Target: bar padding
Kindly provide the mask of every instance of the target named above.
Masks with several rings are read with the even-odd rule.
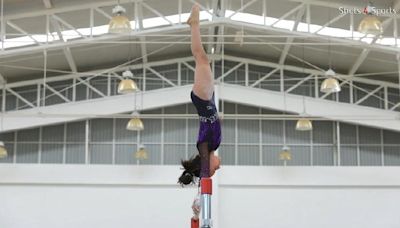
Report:
[[[191,221],[191,228],[199,228],[199,219],[196,219],[192,218]]]
[[[201,194],[207,194],[212,195],[212,179],[210,178],[202,178],[201,181],[200,186],[201,184]]]

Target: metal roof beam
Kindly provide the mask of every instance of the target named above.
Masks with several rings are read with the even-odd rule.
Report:
[[[224,93],[220,94],[220,99],[230,102],[258,107],[262,108],[285,111],[292,113],[302,114],[304,106],[300,105],[304,99],[307,109],[307,115],[320,117],[327,119],[383,129],[399,131],[400,129],[399,112],[390,111],[386,110],[351,104],[344,103],[333,101],[324,100],[316,98],[300,96],[301,95],[286,94],[279,92],[261,89],[250,88],[242,86],[230,84],[224,84],[222,90],[223,88]],[[263,97],[263,99],[253,99],[256,97]]]
[[[278,23],[282,20],[286,19],[289,16],[297,11],[302,8],[304,8],[304,3],[302,3],[300,4],[286,13],[282,16],[275,22],[270,26],[273,26]]]
[[[54,7],[53,6],[51,0],[43,0],[43,3],[46,9],[50,9]]]
[[[251,85],[250,86],[250,87],[254,87],[259,84],[263,81],[267,79],[279,70],[281,69],[279,68],[277,68],[272,70],[264,76],[262,77]]]
[[[41,16],[75,11],[79,11],[87,9],[99,7],[99,8],[103,7],[107,7],[116,5],[116,1],[103,0],[93,1],[94,2],[84,3],[84,2],[74,5],[69,6],[46,9],[38,11],[34,11],[21,13],[13,13],[5,16],[5,20],[13,19],[17,19]],[[345,3],[331,2],[327,1],[315,0],[287,0],[290,2],[297,2],[310,4],[312,6],[317,6],[333,8],[337,9],[340,7],[346,7],[348,8],[359,7],[359,5],[349,4],[349,2]],[[146,2],[146,0],[119,0],[120,4],[131,4],[134,2]],[[207,10],[208,13],[211,14],[205,6],[201,5],[200,6],[202,10]],[[191,2],[195,3],[195,0],[188,0]],[[399,5],[397,0],[394,5]],[[387,17],[384,14],[383,17]]]
[[[284,34],[304,37],[305,39],[314,38],[323,41],[330,39],[332,43],[338,43],[347,44],[352,46],[375,51],[392,54],[396,54],[399,52],[399,48],[395,47],[373,44],[369,44],[358,41],[347,39],[324,36],[316,34],[293,31],[268,26],[245,23],[224,18],[220,18],[216,21],[206,22],[202,23],[201,27],[220,26],[228,26],[233,28],[244,27],[245,29],[252,30],[259,32],[265,31],[266,32],[270,31],[277,32]],[[128,35],[126,34],[121,34],[113,35],[106,34],[99,37],[88,38],[84,39],[77,39],[71,40],[65,43],[59,43],[55,42],[44,45],[24,47],[6,50],[0,53],[0,58],[15,56],[38,52],[42,52],[45,49],[51,50],[62,49],[67,46],[72,47],[72,46],[89,45],[98,42],[126,39]],[[136,36],[143,36],[147,34],[157,34],[165,32],[176,32],[188,30],[188,26],[181,24],[174,24],[176,25],[164,27],[134,31],[129,35]]]
[[[95,1],[88,3],[84,3],[84,1],[83,1],[78,4],[73,5],[69,6],[53,8],[49,9],[19,13],[15,13],[7,15],[5,15],[4,19],[7,20],[36,17],[61,13],[65,13],[69,12],[85,10],[85,9],[89,10],[90,8],[103,7],[113,6],[117,4],[116,1],[100,0],[99,1]],[[144,0],[119,0],[121,5],[122,4],[129,4],[133,2],[140,2]]]
[[[81,72],[56,76],[58,77],[47,78],[47,82],[63,81],[79,77],[98,76],[103,76],[108,73],[119,72],[129,69],[133,70],[166,65],[181,63],[194,72],[194,68],[186,62],[194,62],[194,58],[191,56],[187,57],[150,62],[142,64],[142,63],[131,65],[115,68],[115,67],[85,72]],[[230,61],[234,62],[266,67],[274,69],[264,77],[259,80],[251,86],[253,87],[270,76],[278,70],[281,69],[287,71],[317,75],[324,75],[324,72],[319,70],[289,65],[279,65],[278,63],[239,57],[228,55],[224,55],[224,59]],[[396,83],[374,80],[366,78],[350,76],[338,73],[337,72],[337,77],[342,80],[348,80],[373,85],[382,85],[389,88],[398,89],[399,85]],[[6,88],[14,88],[37,84],[42,82],[42,79],[35,79],[33,80],[16,82],[5,85]],[[212,60],[219,61],[223,56],[215,54],[208,57]],[[1,85],[0,88],[4,88]]]
[[[304,37],[305,39],[314,38],[319,39],[324,41],[329,39],[333,43],[340,43],[347,44],[354,47],[364,48],[368,48],[375,51],[392,54],[396,54],[399,52],[399,48],[381,45],[373,44],[369,44],[354,40],[346,39],[335,37],[325,36],[316,34],[293,31],[268,26],[253,24],[237,21],[226,19],[222,19],[218,21],[223,24],[232,28],[236,28],[242,26],[249,30],[258,31],[256,32],[265,31],[270,31],[277,32],[285,34]]]
[[[231,18],[239,12],[241,12],[248,7],[257,1],[259,0],[253,0],[248,2],[244,5],[242,6],[241,7],[241,8],[237,10],[231,15],[228,17]]]
[[[78,72],[76,64],[74,60],[71,52],[70,47],[64,47],[63,50],[64,54],[72,72]],[[59,22],[53,19],[51,19],[51,22],[58,35],[62,41],[62,42],[66,43],[67,42],[65,38],[63,37],[59,23]]]
[[[83,38],[87,38],[86,36],[81,33],[74,27],[70,24],[60,17],[54,14],[52,15],[51,15],[53,19],[57,20],[58,21],[64,25],[68,28],[75,31],[78,34]]]
[[[284,63],[289,52],[291,46],[294,40],[294,37],[290,37],[285,41],[287,42],[284,47],[283,52],[282,52],[279,60],[279,64],[284,64]],[[299,9],[295,19],[295,22],[293,26],[292,31],[297,31],[297,28],[301,20],[301,19],[305,13],[305,9],[304,5],[301,6],[304,6]]]
[[[341,14],[331,20],[329,21],[320,28],[314,32],[312,33],[316,33],[316,34],[328,26],[334,23],[339,20],[343,17],[347,15],[345,14]]]
[[[307,113],[311,116],[316,116],[321,118],[383,129],[399,131],[400,127],[400,123],[398,120],[398,112],[391,111],[356,105],[324,100],[296,95],[284,93],[229,84],[216,85],[225,92],[219,95],[221,100],[263,108],[269,109],[286,111],[292,113],[299,114],[303,112],[303,108],[299,103],[305,102],[307,109]],[[35,127],[53,124],[57,124],[84,119],[129,112],[135,108],[130,103],[134,99],[135,93],[126,95],[106,97],[93,100],[89,102],[84,101],[65,104],[48,106],[40,108],[40,115],[37,108],[29,109],[18,111],[8,112],[3,114],[4,121],[2,132]],[[143,103],[142,110],[145,110],[169,106],[178,105],[190,102],[190,91],[193,85],[186,85],[175,87],[155,90],[144,92],[140,92],[143,99]],[[262,97],[265,99],[254,99],[254,97]],[[43,118],[46,114],[48,118]]]
[[[101,36],[92,38],[88,37],[87,39],[76,39],[68,41],[63,43],[59,42],[55,42],[40,46],[34,46],[18,48],[7,50],[0,52],[0,59],[2,58],[15,56],[24,55],[32,53],[41,52],[44,50],[55,50],[62,49],[66,47],[70,47],[86,45],[92,45],[96,42],[101,42],[113,40],[122,40],[128,38],[129,34],[106,34]],[[130,34],[131,36],[139,35],[152,34],[158,34],[164,32],[178,32],[182,30],[186,30],[188,29],[187,25],[175,25],[173,26],[135,31]],[[208,26],[211,24],[217,24],[212,22],[203,23],[203,26]]]
[[[93,9],[105,17],[110,20],[112,19],[112,16],[107,13],[103,10],[97,7],[96,7]]]
[[[5,22],[11,27],[22,34],[27,36],[33,40],[36,44],[41,45],[40,41],[39,43],[35,38],[34,39],[32,35],[28,34],[28,32],[24,30],[14,23],[10,21]]]
[[[212,54],[216,53],[215,52],[215,49],[214,44],[211,43],[214,41],[214,37],[211,36],[212,35],[216,34],[216,30],[218,35],[219,31],[219,26],[210,26],[209,29],[208,34],[211,35],[208,37],[207,52],[207,53]],[[219,7],[221,3],[221,0],[212,0],[212,3],[211,3],[213,11],[213,16],[212,20],[215,20],[219,15]],[[212,53],[212,48],[214,48],[214,53]],[[220,39],[219,37],[216,39]],[[217,43],[219,43],[218,41]]]
[[[12,111],[3,114],[3,127],[0,132],[4,132],[41,126],[76,121],[87,118],[87,116],[100,115],[110,115],[120,113],[124,113],[133,111],[132,101],[135,99],[135,96],[142,96],[143,98],[142,110],[158,108],[191,102],[189,95],[193,85],[187,85],[185,86],[161,89],[155,91],[137,92],[141,94],[132,94],[99,98],[89,102],[85,101],[40,107],[40,112],[44,115],[38,114],[38,109],[29,109],[18,111]],[[42,118],[47,114],[49,118]],[[81,115],[86,117],[78,117]]]
[[[143,7],[142,3],[135,2],[135,18],[136,28],[137,26],[138,30],[142,30],[144,29],[143,24]],[[146,37],[142,36],[140,36],[139,39],[141,42],[141,47],[142,59],[143,63],[147,63],[148,61],[148,56],[146,41]]]

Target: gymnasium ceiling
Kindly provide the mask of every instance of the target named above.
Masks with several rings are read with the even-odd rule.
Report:
[[[293,41],[302,43],[291,45],[284,64],[303,66],[305,65],[292,56],[298,57],[322,69],[327,69],[330,58],[334,69],[340,74],[348,74],[365,50],[370,50],[366,57],[356,69],[355,74],[374,73],[378,74],[368,77],[379,80],[398,82],[398,65],[396,57],[398,47],[350,40],[350,38],[340,38],[305,32],[295,32],[274,26],[267,26],[248,22],[229,20],[220,21],[216,20],[212,21],[204,20],[202,28],[202,35],[212,35],[219,31],[224,39],[214,39],[216,46],[223,43],[224,52],[218,52],[228,55],[241,56],[278,63],[289,37],[294,37]],[[64,41],[54,41],[46,48],[46,41],[38,44],[6,48],[0,52],[0,74],[10,83],[17,81],[41,78],[44,74],[44,50],[48,48],[46,77],[60,76],[72,72],[71,65],[67,60],[66,48],[68,48],[78,72],[82,72],[113,67],[133,59],[140,58],[143,52],[150,53],[147,61],[170,59],[177,57],[190,56],[189,36],[189,27],[185,25],[171,25],[167,24],[143,29],[141,33],[130,35],[114,36],[108,34]],[[92,26],[103,26],[108,24],[112,9],[118,1],[114,0],[4,0],[4,19],[6,39],[35,35],[46,35],[46,15],[49,15],[48,32],[57,33],[57,25],[61,31],[87,28]],[[285,20],[294,21],[298,18],[300,23],[305,23],[309,20],[311,24],[322,26],[340,15],[339,7],[354,8],[365,8],[366,2],[361,0],[235,0],[225,0],[225,8],[228,12],[237,10],[250,3],[241,13],[251,14],[261,16],[265,11],[267,17],[279,18],[296,8]],[[189,13],[193,2],[189,0],[144,0],[137,4],[132,0],[121,0],[121,4],[127,9],[126,15],[132,20],[138,17],[144,19],[178,14],[180,9],[182,13]],[[353,20],[348,13],[327,27],[349,30],[352,19],[355,31],[364,15],[354,15]],[[395,33],[393,17],[380,16],[381,21],[387,20],[387,26],[382,38],[393,38]],[[378,9],[397,8],[397,0],[380,0],[373,3]],[[198,2],[207,9],[215,9],[221,0],[202,0]],[[243,44],[233,42],[238,31],[245,33]],[[309,17],[306,9],[309,3]],[[304,14],[298,13],[304,8]],[[89,20],[93,12],[93,21]],[[21,35],[21,30],[27,33]],[[214,26],[210,30],[210,24]],[[204,41],[209,40],[205,36]]]

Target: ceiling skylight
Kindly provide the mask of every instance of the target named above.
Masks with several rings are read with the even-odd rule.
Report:
[[[366,35],[357,31],[353,31],[339,28],[327,27],[322,29],[321,25],[312,24],[308,25],[307,23],[300,22],[297,27],[297,31],[301,32],[305,32],[316,33],[319,35],[341,38],[351,39],[362,42],[370,44],[374,41],[374,35]],[[238,14],[230,10],[226,10],[226,17],[233,15],[231,18],[232,20],[244,22],[254,24],[263,24],[287,30],[292,30],[295,22],[292,20],[282,20],[278,22],[278,18],[265,17],[258,15],[251,14],[238,12]],[[396,45],[395,38],[381,38],[376,41],[376,44],[392,46],[396,46]],[[397,41],[397,46],[400,47],[400,40]]]
[[[55,32],[54,35],[56,36],[50,35],[48,37],[45,35],[32,35],[32,38],[36,41],[41,43],[52,42],[56,40],[60,40],[59,39]],[[12,39],[6,39],[6,43],[7,41],[8,40],[14,40]]]
[[[368,37],[364,38],[361,38],[360,41],[363,42],[370,44],[373,42],[373,38],[369,38]]]
[[[161,17],[153,17],[155,18],[151,18],[145,19],[143,21],[143,27],[146,28],[155,27],[160,26],[167,25],[170,23]]]
[[[308,29],[308,24],[306,23],[300,22],[297,28],[297,31],[303,32],[307,32],[314,33],[320,29],[323,27],[319,25],[310,24],[310,29]]]
[[[382,38],[380,39],[379,39],[375,42],[378,44],[390,46],[396,46],[396,44],[398,48],[400,44],[400,39],[397,39],[397,43],[395,38]]]
[[[228,10],[226,10],[226,17],[230,17],[232,15],[231,19],[236,21],[240,21],[255,24],[264,25],[264,19],[265,21],[265,25],[267,25],[269,26],[278,21],[278,19],[269,17],[265,17],[265,19],[263,16],[245,13],[236,13],[234,16],[234,11]]]
[[[105,34],[109,33],[108,32],[108,25],[101,25],[103,26],[99,26],[93,27],[92,31],[91,28],[83,28],[77,29],[80,33],[86,36],[91,36],[89,35],[97,36]],[[132,21],[131,24],[131,28],[134,28],[134,21]]]
[[[366,36],[361,33],[344,29],[328,27],[322,29],[322,25],[310,24],[300,22],[297,27],[297,31],[315,33],[324,36],[351,39],[369,44],[373,42],[374,37],[370,35]],[[235,21],[239,21],[247,23],[269,26],[286,30],[292,30],[295,23],[293,20],[279,20],[278,18],[268,17],[252,14],[226,10],[225,17]],[[45,35],[38,35],[24,36],[13,38],[9,38],[4,41],[4,49],[38,44],[36,42],[43,43],[59,41],[61,39],[55,31],[47,36]],[[66,30],[61,32],[64,40],[67,41],[82,38],[82,36],[100,36],[108,33],[108,25],[103,25],[90,28],[80,28],[76,30]],[[188,12],[180,15],[178,14],[161,17],[148,18],[143,20],[143,28],[152,28],[162,26],[167,26],[171,24],[185,23],[190,14]],[[381,45],[396,46],[396,39],[392,37],[384,37],[377,40],[375,43]],[[200,20],[212,21],[212,12],[202,11],[200,13]],[[132,30],[136,29],[136,21],[130,21]],[[398,40],[397,47],[400,47],[400,40]]]
[[[79,36],[79,33],[74,30],[64,30],[66,31],[62,31],[62,35],[64,39],[64,40],[68,41],[69,40],[80,38],[82,38],[80,34]]]
[[[338,28],[325,27],[320,31],[316,34],[327,36],[336,37],[345,38],[352,37],[352,32],[349,30],[342,29]]]
[[[148,28],[162,26],[168,25],[170,24],[169,21],[173,23],[174,24],[178,24],[179,22],[179,14],[175,14],[177,15],[172,15],[164,17],[168,20],[166,20],[161,17],[148,18],[143,20],[143,26],[144,28]],[[209,13],[205,11],[201,11],[199,17],[200,15],[200,20],[206,20],[211,21],[212,19],[212,15]],[[181,14],[181,22],[184,23],[186,22],[190,15],[189,13],[183,13],[185,14]]]
[[[7,39],[5,40],[3,48],[4,47],[6,49],[8,48],[24,46],[35,44],[35,41],[29,37],[28,36],[24,36],[22,37]]]
[[[275,25],[274,23],[273,27],[281,28],[282,29],[291,30],[292,32],[293,28],[293,25],[294,27],[295,22],[291,20],[282,20],[278,21]]]

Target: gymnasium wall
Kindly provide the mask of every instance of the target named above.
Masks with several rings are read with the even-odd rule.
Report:
[[[0,210],[0,228],[39,228],[94,227],[98,228],[119,227],[144,227],[148,228],[165,227],[188,227],[191,214],[190,206],[197,190],[193,187],[183,189],[175,183],[180,171],[178,166],[120,166],[98,165],[49,165],[19,164],[19,165],[0,165]],[[214,208],[215,228],[271,227],[286,228],[352,227],[373,228],[377,227],[396,228],[400,226],[400,218],[398,214],[400,207],[400,177],[395,174],[400,172],[398,167],[276,167],[224,166],[214,180],[213,210]]]
[[[9,154],[7,158],[0,159],[0,163],[6,163],[75,164],[91,164],[128,165],[136,164],[149,165],[178,165],[181,158],[187,158],[196,153],[196,142],[198,130],[198,120],[194,118],[170,119],[162,118],[164,114],[196,114],[193,105],[187,104],[145,111],[144,114],[160,115],[155,119],[143,119],[145,128],[142,132],[126,131],[126,125],[129,119],[110,118],[81,121],[4,133],[0,134],[0,141],[4,142]],[[342,123],[334,121],[313,121],[313,131],[301,132],[295,130],[295,120],[245,119],[223,119],[223,138],[219,152],[222,159],[223,165],[256,166],[283,166],[284,162],[279,159],[279,153],[285,144],[291,148],[293,159],[287,162],[287,166],[400,166],[400,133],[386,130]],[[276,111],[226,102],[223,106],[226,114],[246,114],[250,115],[265,114],[282,114]],[[148,160],[137,160],[133,155],[139,144],[144,144],[148,152]]]

